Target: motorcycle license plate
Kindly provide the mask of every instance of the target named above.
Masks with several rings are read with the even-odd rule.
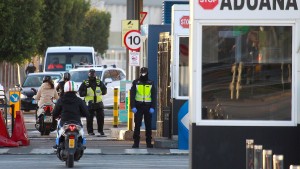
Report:
[[[69,139],[69,148],[74,148],[75,146],[75,139]]]
[[[44,122],[48,123],[52,123],[52,116],[45,116],[44,118]]]

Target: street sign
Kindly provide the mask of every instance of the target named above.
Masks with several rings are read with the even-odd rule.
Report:
[[[134,51],[129,51],[129,65],[132,66],[140,66],[140,52]]]
[[[125,36],[124,37],[124,43],[126,47],[130,50],[134,51],[138,51],[140,48],[142,43],[141,34],[139,30],[130,30],[132,31],[127,32]]]
[[[13,88],[9,89],[9,105],[15,104],[14,105],[14,117],[16,117],[16,112],[19,111],[20,111],[21,106],[21,102],[20,97],[21,93],[19,89],[17,88]],[[10,109],[10,113],[12,113],[12,109]]]
[[[125,46],[124,41],[124,37],[126,34],[128,32],[132,30],[139,30],[139,20],[122,20],[122,41],[121,39],[122,43],[121,41],[123,47]]]
[[[200,6],[204,9],[211,10],[215,8],[218,4],[218,0],[200,0],[198,1]]]
[[[145,18],[146,18],[147,14],[147,12],[140,12],[140,25],[142,25]]]
[[[180,25],[184,28],[189,28],[189,16],[183,16],[180,20]]]

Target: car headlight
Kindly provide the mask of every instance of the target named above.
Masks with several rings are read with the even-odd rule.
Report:
[[[26,99],[27,97],[27,95],[23,94],[22,93],[20,97],[22,98],[20,99]]]

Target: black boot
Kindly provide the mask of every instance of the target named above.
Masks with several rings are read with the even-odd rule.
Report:
[[[148,143],[147,144],[147,148],[153,148],[153,144],[150,143],[152,142]]]
[[[133,143],[132,148],[139,148],[139,141],[134,141],[134,145]]]

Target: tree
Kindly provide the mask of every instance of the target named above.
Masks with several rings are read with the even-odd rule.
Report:
[[[83,31],[85,35],[84,38],[83,45],[92,46],[93,46],[98,53],[103,54],[108,48],[109,27],[111,20],[111,14],[108,12],[104,11],[100,11],[96,9],[90,9],[92,10],[88,11],[85,17],[85,21]]]
[[[40,47],[40,53],[44,53],[47,47],[51,46],[74,45],[79,45],[82,41],[82,29],[84,21],[84,17],[86,13],[90,7],[90,1],[82,0],[65,0],[61,1],[55,0],[45,0],[45,9],[43,13],[43,20],[44,24],[43,29],[44,38],[42,43]]]
[[[43,7],[43,0],[33,0],[29,1],[19,0],[11,1],[7,0],[0,2],[0,12],[1,10],[0,21],[1,24],[0,29],[0,61],[6,61],[14,63],[23,63],[24,61],[29,59],[36,54],[38,46],[41,40],[41,19],[40,12]]]
[[[71,3],[70,8],[67,12],[65,16],[65,20],[66,20],[64,27],[64,44],[69,45],[79,45],[81,42],[82,44],[83,35],[82,31],[84,22],[85,15],[90,8],[90,4],[88,1],[82,0],[72,0],[72,5]]]

